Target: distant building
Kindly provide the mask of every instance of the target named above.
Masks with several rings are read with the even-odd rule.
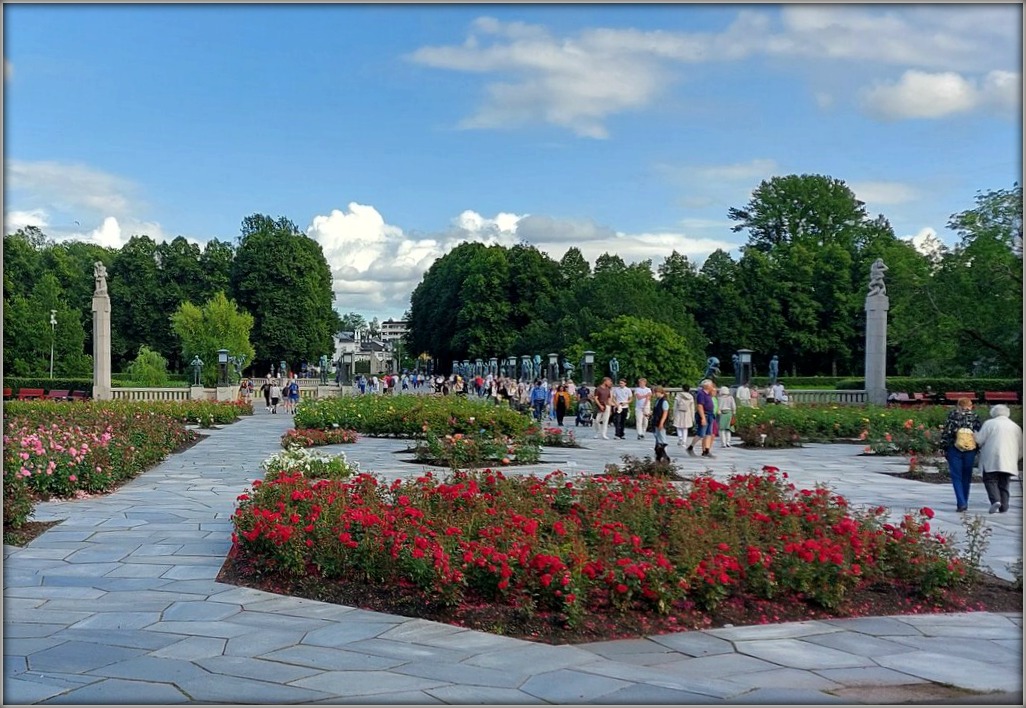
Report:
[[[400,321],[389,319],[380,323],[381,340],[387,343],[399,340],[409,332],[409,321]]]
[[[336,333],[334,337],[335,347],[335,355],[332,364],[336,366],[342,365],[344,355],[351,354],[353,358],[356,373],[364,373],[368,375],[380,375],[388,370],[393,357],[388,344],[380,338],[369,338],[364,331]]]

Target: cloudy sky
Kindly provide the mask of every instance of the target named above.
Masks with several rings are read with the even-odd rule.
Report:
[[[657,264],[674,249],[699,262],[717,248],[736,250],[746,238],[731,231],[726,210],[743,206],[763,178],[796,173],[826,174],[846,181],[873,215],[884,213],[899,236],[955,240],[946,226],[950,214],[972,207],[975,192],[1021,183],[1021,5],[601,5],[525,6],[477,4],[370,6],[4,6],[5,229],[36,225],[50,235],[120,246],[133,235],[234,240],[247,214],[286,216],[321,243],[335,276],[336,309],[385,318],[402,316],[412,290],[432,261],[462,241],[534,244],[557,259],[574,244],[592,261],[606,251]]]

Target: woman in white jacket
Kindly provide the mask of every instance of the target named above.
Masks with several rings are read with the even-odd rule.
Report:
[[[687,446],[689,434],[695,422],[695,401],[689,385],[685,383],[682,387],[682,391],[675,396],[673,414],[673,423],[678,435],[678,446]]]
[[[1020,426],[1010,418],[1010,411],[1007,406],[999,404],[992,407],[990,411],[990,418],[984,422],[975,437],[979,450],[979,461],[985,487],[991,505],[989,513],[1005,513],[1008,509],[1010,496],[1008,487],[1011,477],[1019,475],[1019,462],[1023,457],[1023,432]]]

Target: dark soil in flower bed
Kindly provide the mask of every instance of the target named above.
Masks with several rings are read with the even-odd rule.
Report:
[[[29,521],[25,523],[20,527],[16,529],[10,529],[4,526],[3,535],[3,544],[8,545],[23,547],[50,528],[62,522],[62,520],[53,520],[51,521]]]
[[[773,602],[739,598],[725,602],[713,612],[707,614],[684,606],[671,615],[659,615],[646,608],[615,615],[590,614],[575,627],[568,626],[562,614],[488,603],[466,604],[450,608],[425,597],[414,588],[392,583],[370,583],[358,581],[328,581],[311,577],[295,578],[271,574],[230,557],[220,571],[217,581],[287,595],[410,617],[421,618],[492,633],[551,644],[575,644],[645,636],[678,631],[844,617],[893,615],[961,611],[1023,612],[1023,594],[1010,583],[987,574],[970,590],[937,603],[928,603],[899,587],[889,586],[861,591],[849,597],[844,607],[832,611],[811,607],[788,596]]]

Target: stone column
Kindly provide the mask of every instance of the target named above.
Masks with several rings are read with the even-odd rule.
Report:
[[[865,385],[868,403],[885,406],[887,402],[886,369],[887,323],[889,304],[883,279],[883,274],[887,269],[882,260],[878,259],[872,266],[868,293],[865,301],[866,321],[865,370]]]
[[[94,263],[94,274],[96,285],[92,302],[93,322],[93,361],[94,365],[93,382],[93,400],[112,400],[111,373],[111,311],[110,298],[107,291],[106,272],[103,262]]]

